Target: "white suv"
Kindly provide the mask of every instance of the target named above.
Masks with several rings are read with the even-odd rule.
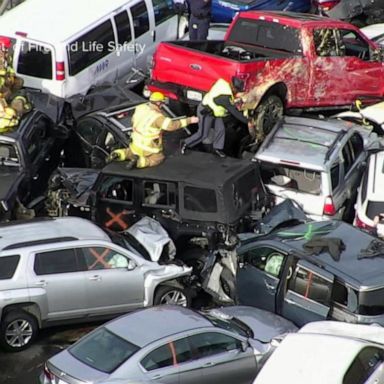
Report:
[[[362,178],[361,183],[358,189],[358,195],[355,207],[356,211],[354,225],[360,228],[367,230],[373,229],[375,216],[380,216],[384,211],[384,150],[370,155],[367,162],[367,167]],[[382,220],[377,225],[377,233],[380,237],[384,237],[384,224]]]
[[[136,240],[125,233],[106,232],[91,222],[84,219],[73,217],[52,219],[39,219],[20,224],[8,223],[0,226],[0,344],[5,350],[14,351],[25,349],[37,335],[38,329],[59,323],[89,321],[101,318],[110,318],[132,310],[157,304],[172,303],[187,306],[190,302],[190,295],[182,283],[187,283],[192,268],[173,264],[161,265],[148,259]]]
[[[277,203],[287,198],[294,200],[301,206],[306,214],[315,220],[323,220],[331,218],[342,219],[351,214],[356,196],[356,188],[365,165],[366,153],[364,146],[364,139],[358,127],[349,123],[332,119],[327,120],[292,117],[284,117],[274,128],[267,137],[252,160],[260,163],[262,178],[267,188],[276,198]]]

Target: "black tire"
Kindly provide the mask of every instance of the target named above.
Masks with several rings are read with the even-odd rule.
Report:
[[[229,268],[224,267],[220,276],[220,280],[222,288],[226,295],[232,299],[236,304],[237,301],[236,282],[232,272],[228,269]]]
[[[259,105],[256,110],[256,117],[255,121],[256,127],[265,137],[272,129],[278,120],[283,116],[284,108],[283,102],[279,96],[273,94],[269,94],[271,95],[266,95]]]
[[[191,307],[191,298],[188,292],[183,288],[175,286],[168,285],[166,286],[161,286],[156,290],[154,298],[154,305],[161,305],[168,304],[177,305],[185,307]]]
[[[38,332],[38,324],[35,317],[21,310],[20,310],[7,313],[1,322],[0,333],[0,345],[6,352],[18,352],[26,349],[30,346],[37,336]]]

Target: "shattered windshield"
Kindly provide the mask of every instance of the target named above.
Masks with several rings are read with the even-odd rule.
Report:
[[[18,153],[16,146],[12,143],[8,143],[0,142],[0,161],[1,165],[14,166],[18,166],[20,165],[20,161]]]

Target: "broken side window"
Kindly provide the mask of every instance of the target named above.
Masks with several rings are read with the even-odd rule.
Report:
[[[340,55],[337,45],[336,34],[336,30],[328,28],[324,29],[316,29],[313,31],[313,35],[316,53],[319,57],[337,56],[341,56]]]

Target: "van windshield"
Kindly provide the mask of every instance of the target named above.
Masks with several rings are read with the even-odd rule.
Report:
[[[20,49],[19,58],[17,66],[17,73],[25,75],[45,79],[52,79],[52,50],[45,46],[39,45],[35,43],[27,41],[21,41],[20,45]]]

